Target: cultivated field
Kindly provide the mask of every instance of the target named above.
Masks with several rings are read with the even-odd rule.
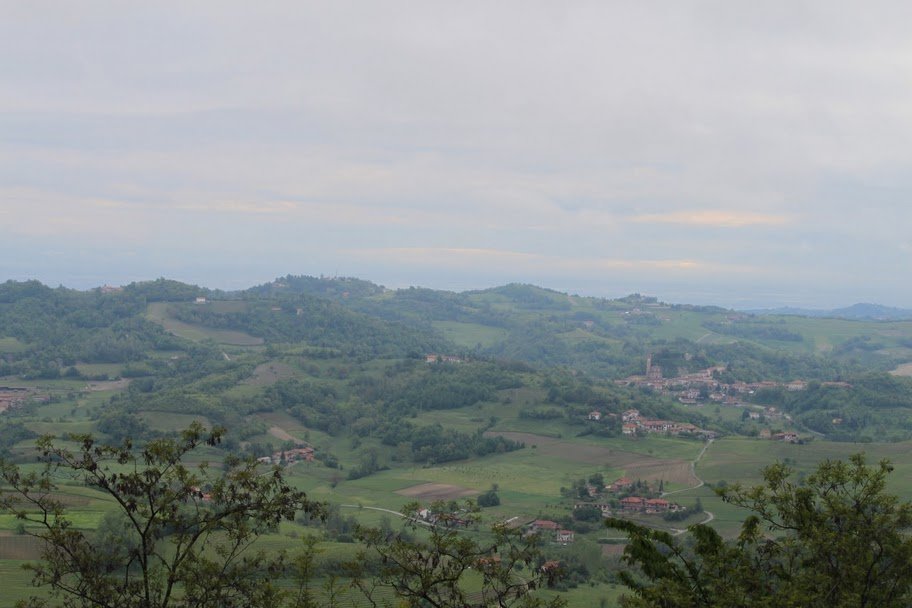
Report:
[[[196,342],[211,340],[220,344],[239,346],[255,346],[263,344],[263,339],[253,336],[244,332],[233,330],[212,328],[186,323],[170,316],[169,311],[170,304],[166,302],[149,303],[146,315],[150,320],[160,323],[168,332],[183,338]]]
[[[395,493],[404,496],[426,502],[431,502],[439,500],[449,500],[462,498],[477,495],[478,491],[454,485],[437,483],[424,483],[396,491]]]

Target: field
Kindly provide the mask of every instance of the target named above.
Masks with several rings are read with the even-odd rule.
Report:
[[[561,496],[561,488],[580,478],[599,472],[609,481],[621,476],[664,482],[666,489],[676,490],[673,500],[687,506],[698,498],[713,517],[712,525],[729,537],[735,535],[746,512],[721,501],[708,486],[690,489],[699,482],[691,473],[690,462],[698,456],[704,444],[697,441],[658,437],[636,439],[575,436],[571,427],[558,425],[554,436],[511,430],[488,431],[525,443],[526,448],[513,452],[430,466],[421,466],[390,462],[392,467],[361,479],[347,480],[344,473],[316,463],[298,463],[286,470],[289,479],[314,499],[352,506],[343,512],[368,525],[376,525],[383,518],[395,520],[393,513],[410,501],[458,500],[476,495],[497,484],[501,505],[483,511],[486,522],[566,517],[571,513],[572,503]],[[897,464],[890,488],[912,499],[912,447],[909,443],[860,445],[815,441],[802,445],[743,438],[721,438],[710,445],[696,467],[697,476],[713,486],[722,482],[758,483],[762,466],[786,458],[801,472],[807,472],[822,458],[841,458],[862,448],[875,460],[886,456]],[[347,467],[357,462],[358,453],[345,438],[331,437],[282,412],[257,413],[275,441],[304,439],[331,449]],[[35,558],[38,549],[32,541],[15,533],[17,522],[8,516],[0,517],[0,572],[11,576],[9,598],[20,598],[29,591],[27,574],[15,569],[22,559]],[[533,395],[510,390],[511,404],[496,402],[462,410],[423,413],[417,422],[451,422],[465,429],[475,428],[494,410],[504,417],[497,424],[507,429],[522,421],[512,416]],[[75,528],[90,530],[97,526],[109,504],[96,494],[77,487],[67,487],[66,495],[71,504]],[[581,586],[564,593],[571,606],[615,605],[622,588],[599,584]],[[262,539],[263,547],[295,549],[299,537],[309,531],[294,524],[284,524],[280,533]],[[199,417],[151,411],[142,415],[153,427],[172,431]],[[578,550],[591,544],[616,556],[620,545],[594,545],[597,540],[611,537],[612,531],[596,528],[593,532],[578,535]],[[339,557],[352,550],[352,544],[323,542],[328,555]],[[667,524],[648,517],[644,521],[664,529],[702,521],[703,515],[679,524]],[[37,430],[59,429],[59,423],[34,422],[28,424]],[[45,411],[66,414],[67,404],[48,404]],[[89,423],[77,419],[63,423],[72,429]],[[548,550],[555,556],[566,548],[552,547]],[[360,448],[379,445],[367,440]],[[285,368],[264,369],[271,374]]]
[[[912,376],[912,363],[906,363],[898,366],[891,372],[895,375],[902,376]]]
[[[478,494],[477,491],[462,487],[448,484],[432,483],[420,484],[396,491],[395,493],[403,496],[425,502],[432,502],[442,500],[449,500],[469,497]]]
[[[16,338],[12,337],[0,337],[0,354],[9,353],[17,353],[22,352],[27,349],[27,346]]]
[[[435,321],[432,326],[460,347],[473,348],[477,345],[488,347],[504,339],[508,333],[504,329],[473,323],[467,323],[452,321]]]
[[[196,342],[208,340],[221,344],[236,346],[255,346],[263,344],[262,338],[255,337],[243,332],[234,330],[210,328],[198,325],[189,324],[174,318],[169,313],[170,304],[166,302],[153,302],[148,305],[146,316],[151,320],[159,323],[169,332],[180,337]]]

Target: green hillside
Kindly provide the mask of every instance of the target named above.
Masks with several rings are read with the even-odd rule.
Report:
[[[170,436],[195,421],[227,428],[224,443],[201,454],[216,464],[229,454],[260,459],[302,447],[314,448],[314,461],[282,462],[294,485],[335,506],[336,517],[324,524],[306,521],[285,525],[267,540],[269,548],[297,548],[300,535],[317,534],[329,557],[350,553],[353,525],[385,523],[406,503],[474,499],[495,489],[500,502],[481,511],[486,522],[552,519],[576,534],[572,545],[547,544],[545,556],[579,566],[575,589],[561,590],[572,603],[616,599],[617,544],[598,522],[579,518],[575,506],[588,503],[619,508],[619,495],[603,487],[625,476],[653,495],[669,492],[682,507],[703,507],[672,522],[659,514],[637,515],[636,520],[660,529],[677,530],[706,519],[724,534],[733,534],[743,514],[716,498],[708,484],[755,479],[760,466],[785,457],[803,472],[823,458],[845,456],[860,449],[892,459],[900,471],[912,466],[906,446],[912,435],[912,380],[884,372],[909,361],[910,323],[753,316],[717,308],[668,305],[642,295],[613,300],[574,296],[523,284],[458,294],[417,288],[390,291],[363,280],[287,277],[263,286],[230,294],[165,280],[134,284],[121,290],[80,292],[28,282],[0,284],[0,404],[0,454],[29,466],[36,436],[50,432],[65,442],[75,434],[90,433],[114,443]],[[19,536],[15,520],[0,518],[0,572],[38,553]],[[66,489],[76,497],[79,525],[94,530],[110,506],[75,482]],[[634,408],[644,420],[672,421],[678,430],[624,432],[622,415]],[[796,443],[761,438],[783,432],[796,433]],[[675,387],[681,378],[699,378],[699,389]],[[912,489],[899,482],[896,491],[912,498]]]

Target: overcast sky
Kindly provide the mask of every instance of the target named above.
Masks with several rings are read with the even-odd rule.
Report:
[[[620,296],[637,290],[669,301],[744,306],[798,305],[828,308],[863,300],[912,307],[912,205],[912,2],[770,2],[382,1],[353,2],[186,0],[178,2],[0,1],[0,279],[34,279],[81,288],[164,276],[222,288],[244,287],[289,273],[358,276],[392,287],[416,285],[459,290],[523,281],[586,295]]]

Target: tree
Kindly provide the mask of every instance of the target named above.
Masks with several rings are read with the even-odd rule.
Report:
[[[465,522],[477,522],[477,507],[471,505],[457,514],[446,513],[442,501],[431,506],[435,521],[431,524],[417,518],[418,505],[414,503],[402,507],[407,519],[403,531],[396,534],[373,528],[360,529],[358,536],[367,548],[350,567],[356,586],[363,592],[371,606],[395,606],[447,608],[481,608],[491,606],[525,608],[562,608],[565,604],[562,598],[554,597],[548,600],[532,595],[533,591],[551,583],[559,573],[559,568],[539,565],[543,561],[538,535],[524,536],[521,530],[495,524],[486,534],[475,534],[466,529]],[[471,571],[481,576],[481,588],[473,591],[465,582]],[[381,597],[390,588],[404,604],[394,603]]]
[[[0,509],[10,512],[27,525],[27,533],[43,541],[43,561],[30,565],[36,585],[50,585],[52,597],[60,598],[64,607],[161,608],[172,606],[194,608],[274,605],[281,594],[271,581],[282,566],[281,555],[268,556],[250,547],[259,535],[303,510],[315,516],[322,512],[321,505],[308,501],[303,493],[288,487],[277,466],[265,473],[254,462],[228,457],[220,471],[214,471],[204,462],[192,468],[183,461],[197,448],[218,445],[224,430],[207,431],[196,422],[174,439],[155,439],[136,451],[128,440],[119,446],[99,445],[88,435],[70,438],[82,444],[75,453],[55,445],[51,436],[38,439],[41,469],[26,474],[10,463],[0,463],[1,480],[12,490],[0,494]],[[56,480],[70,477],[109,496],[115,509],[95,534],[77,530],[58,497]],[[40,599],[31,599],[30,606],[46,605]]]
[[[591,522],[600,521],[603,516],[600,508],[595,505],[581,505],[573,510],[572,515],[573,519],[580,521],[589,521]]]
[[[636,596],[623,599],[624,607],[804,607],[819,608],[908,606],[912,600],[912,541],[906,533],[912,524],[912,506],[885,492],[885,480],[892,468],[885,460],[870,468],[862,455],[854,455],[847,461],[824,461],[802,482],[793,481],[794,472],[781,463],[763,469],[764,484],[749,489],[734,485],[717,491],[726,502],[751,510],[735,543],[726,543],[713,529],[703,524],[690,527],[693,543],[692,550],[667,533],[651,530],[620,519],[608,520],[609,527],[626,530],[631,538],[623,559],[639,567],[639,577],[625,571],[620,575]]]
[[[477,501],[478,506],[483,507],[491,507],[500,505],[500,499],[495,488],[493,486],[492,488],[478,496]]]

